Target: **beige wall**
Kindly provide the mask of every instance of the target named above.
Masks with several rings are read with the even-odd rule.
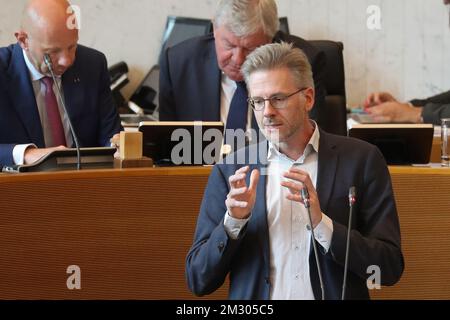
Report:
[[[426,96],[450,89],[450,39],[449,12],[441,0],[278,0],[280,16],[288,16],[291,33],[310,39],[329,39],[343,41],[345,48],[345,59],[347,83],[347,96],[351,105],[358,105],[369,92],[375,90],[389,90],[402,99]],[[125,95],[129,95],[150,68],[157,60],[163,31],[167,14],[204,18],[210,18],[213,13],[216,0],[207,0],[75,0],[71,2],[82,7],[82,27],[80,39],[81,43],[103,51],[107,56],[110,65],[123,60],[127,62],[131,70],[131,83],[124,90]],[[19,24],[22,7],[26,0],[0,0],[0,47],[14,42],[13,32]],[[365,23],[368,17],[366,10],[369,5],[377,5],[381,8],[382,30],[369,31]]]

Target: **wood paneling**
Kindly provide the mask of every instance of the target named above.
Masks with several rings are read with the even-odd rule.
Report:
[[[192,241],[198,209],[210,168],[182,169],[166,169],[89,171],[0,177],[0,244],[0,299],[174,299],[193,298],[185,285],[184,270],[184,260]],[[70,265],[78,265],[81,269],[81,290],[68,290],[66,286],[66,268]]]
[[[390,167],[401,227],[402,241],[402,248],[405,260],[405,268],[402,278],[395,286],[382,288],[379,292],[375,290],[371,292],[373,298],[380,299],[450,299],[450,235],[448,231],[450,227],[450,169],[438,168],[424,168]]]
[[[0,291],[0,299],[195,299],[186,287],[184,273],[185,258],[192,241],[198,210],[210,168],[186,168],[137,169],[25,174],[21,175],[0,175]],[[432,298],[450,299],[450,237],[447,231],[450,225],[450,170],[437,168],[390,167],[401,222],[402,242],[406,267],[403,277],[396,286],[372,292],[373,298],[388,299]],[[81,269],[81,290],[68,290],[66,268],[70,265],[78,265]],[[226,285],[208,298],[226,298]]]

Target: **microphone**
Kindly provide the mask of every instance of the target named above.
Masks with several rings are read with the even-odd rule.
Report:
[[[81,166],[80,147],[78,141],[78,139],[73,128],[73,126],[66,107],[64,99],[63,99],[60,86],[54,74],[52,62],[49,55],[46,52],[44,55],[44,61],[52,77],[54,82],[56,85],[58,97],[61,102],[64,112],[67,116],[70,131],[72,135],[76,149],[77,153],[77,170],[81,170]]]
[[[350,187],[348,196],[349,200],[349,216],[348,225],[346,244],[345,260],[344,269],[344,274],[342,292],[341,300],[345,300],[346,283],[347,279],[348,259],[349,254],[350,238],[351,226],[353,207],[356,202],[356,189],[354,186]]]
[[[324,293],[324,287],[322,275],[319,261],[318,256],[318,252],[315,240],[315,238],[312,220],[311,216],[310,205],[310,198],[309,193],[305,185],[301,190],[301,194],[304,204],[305,208],[307,209],[309,220],[309,225],[311,233],[313,248],[314,253],[316,262],[316,266],[318,271],[319,280],[321,289],[321,296],[322,300],[325,300]]]

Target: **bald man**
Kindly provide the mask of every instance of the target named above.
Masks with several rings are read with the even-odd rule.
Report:
[[[120,119],[112,98],[106,59],[102,53],[78,44],[78,30],[74,25],[68,1],[63,0],[30,0],[25,8],[21,27],[15,34],[18,43],[0,49],[0,166],[32,163],[52,150],[74,146],[68,120],[70,118],[81,147],[108,146],[111,138],[121,131]],[[62,103],[57,97],[56,86],[44,61],[44,54],[49,54],[55,74],[62,90],[68,114],[63,113]]]

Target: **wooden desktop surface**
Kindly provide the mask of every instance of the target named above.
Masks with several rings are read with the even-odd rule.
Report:
[[[0,299],[194,299],[185,284],[184,265],[186,254],[192,242],[199,207],[211,167],[195,167],[191,168],[174,168],[103,170],[12,175],[0,174]],[[390,167],[401,225],[403,249],[406,267],[403,277],[397,285],[372,292],[372,297],[379,299],[450,299],[450,235],[447,231],[450,224],[450,169],[432,168]],[[81,290],[69,290],[65,284],[69,275],[65,271],[72,264],[81,268]],[[226,299],[226,285],[208,298]]]

